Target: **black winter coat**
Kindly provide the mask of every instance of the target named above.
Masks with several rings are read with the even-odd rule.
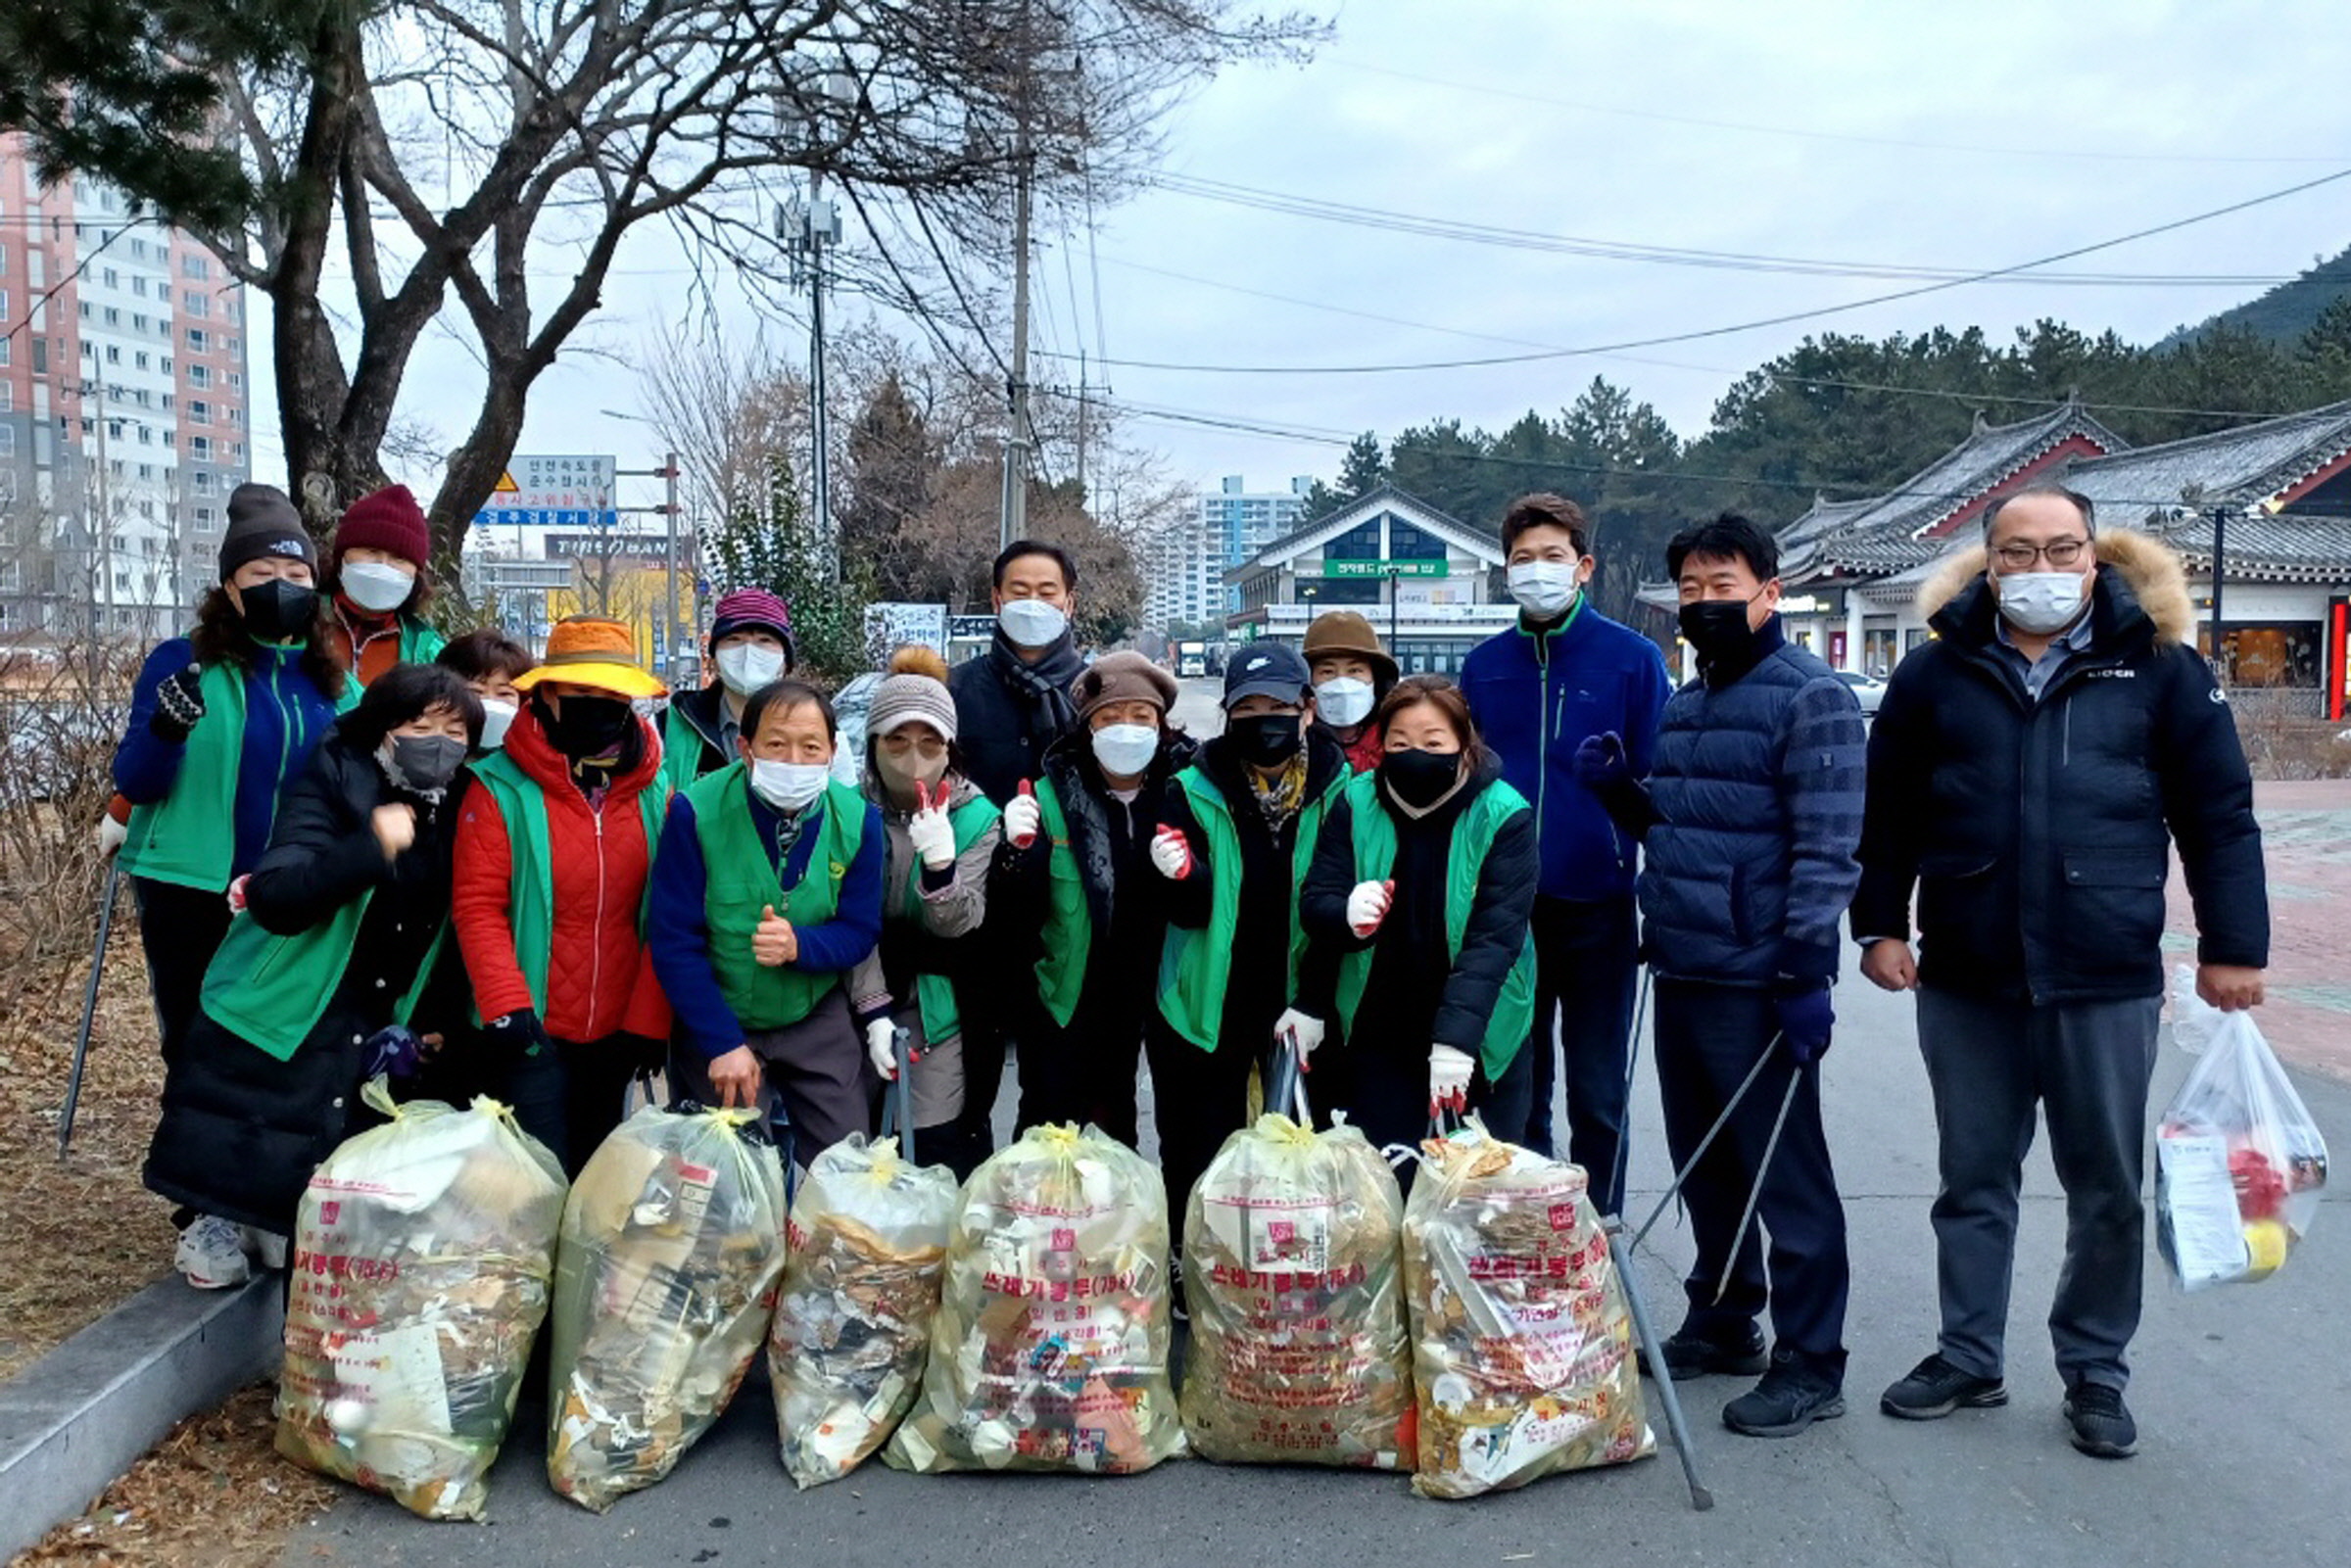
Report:
[[[1923,594],[1940,639],[1910,653],[1894,673],[1871,736],[1860,886],[1849,916],[1856,940],[1908,936],[1912,885],[1917,884],[1921,982],[1949,990],[2048,1004],[2160,995],[2170,844],[2178,843],[2207,963],[2264,967],[2269,952],[2266,883],[2248,771],[2230,709],[2202,658],[2183,641],[2192,621],[2182,571],[2169,549],[2134,533],[2100,533],[2089,649],[2071,658],[2034,703],[2013,656],[1995,644],[1997,610],[1977,550]]]
[[[1021,782],[1037,778],[1044,753],[1077,724],[1067,691],[1084,666],[1075,642],[1067,634],[1033,664],[1025,666],[1000,631],[986,651],[951,669],[947,683],[956,707],[957,742],[965,775],[1000,808],[1014,796]],[[1050,693],[1030,686],[1022,674],[1036,676]]]
[[[170,1200],[244,1224],[290,1235],[301,1195],[316,1164],[370,1119],[359,1100],[365,1039],[388,1024],[448,916],[457,786],[437,807],[394,791],[373,755],[354,753],[338,734],[327,738],[280,807],[270,844],[246,886],[249,919],[277,935],[314,927],[368,889],[374,892],[342,979],[319,1022],[289,1060],[281,1062],[200,1012],[165,1083],[161,1120],[143,1173],[146,1186]],[[409,1023],[419,1033],[442,1031],[463,1019],[468,994],[453,939]],[[416,840],[388,865],[369,824],[375,807],[403,801],[416,809]]]

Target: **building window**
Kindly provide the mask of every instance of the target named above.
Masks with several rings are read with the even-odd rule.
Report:
[[[188,290],[183,292],[182,299],[183,309],[189,314],[199,317],[209,316],[209,297],[198,291]]]
[[[111,288],[120,288],[120,282],[119,272],[114,267],[103,268],[103,280],[106,287]]]
[[[144,351],[139,351],[134,354],[135,367],[143,371],[152,369],[152,356]]]
[[[183,275],[191,278],[202,279],[209,277],[209,260],[201,255],[188,254],[182,257],[181,267]]]
[[[2322,683],[2324,640],[2319,622],[2229,625],[2223,627],[2221,672],[2223,683],[2231,687],[2317,689]],[[2198,650],[2210,657],[2210,628],[2208,622],[2198,626]]]
[[[202,388],[210,385],[210,367],[200,363],[190,365],[187,374],[191,385]]]
[[[211,423],[209,404],[203,401],[192,400],[186,404],[187,416],[191,423],[202,425]]]
[[[208,506],[197,506],[193,512],[195,530],[200,533],[209,533],[214,532],[216,515],[215,508]]]
[[[0,425],[0,458],[13,458],[16,451],[16,433],[13,425]]]
[[[238,371],[227,371],[224,376],[226,387],[233,392],[242,390],[244,377]]]
[[[187,347],[192,352],[204,353],[207,348],[207,337],[204,329],[191,327],[186,330]]]
[[[1380,520],[1375,517],[1359,525],[1325,544],[1322,552],[1325,560],[1375,560],[1380,558]]]
[[[196,461],[210,461],[212,443],[210,438],[203,436],[192,436],[189,448],[191,458]]]
[[[104,309],[103,317],[104,324],[111,327],[119,327],[120,323],[120,312],[119,308],[109,306]]]
[[[121,360],[121,353],[119,346],[109,345],[106,350],[106,361],[110,364],[120,364]]]
[[[1391,516],[1389,530],[1389,558],[1399,560],[1442,560],[1446,558],[1446,548],[1443,542],[1413,525]]]

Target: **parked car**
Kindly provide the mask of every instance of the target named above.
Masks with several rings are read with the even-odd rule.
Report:
[[[1838,678],[1847,684],[1853,693],[1864,716],[1874,716],[1877,712],[1887,689],[1885,682],[1860,672],[1852,671],[1837,671]]]

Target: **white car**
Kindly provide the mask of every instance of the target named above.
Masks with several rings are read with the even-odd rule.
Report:
[[[1857,671],[1837,671],[1838,678],[1848,686],[1856,699],[1861,712],[1866,716],[1874,716],[1878,711],[1888,685],[1883,681]]]

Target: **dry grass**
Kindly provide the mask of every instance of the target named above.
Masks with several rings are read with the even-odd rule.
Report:
[[[2240,711],[2237,716],[2239,731],[2254,779],[2268,781],[2307,781],[2351,777],[2351,727],[2339,723],[2255,711]]]
[[[186,1419],[99,1498],[82,1518],[61,1525],[35,1546],[17,1556],[11,1568],[103,1564],[113,1568],[238,1568],[273,1558],[286,1536],[334,1501],[336,1488],[274,1455],[269,1385],[250,1385],[215,1410]]]

